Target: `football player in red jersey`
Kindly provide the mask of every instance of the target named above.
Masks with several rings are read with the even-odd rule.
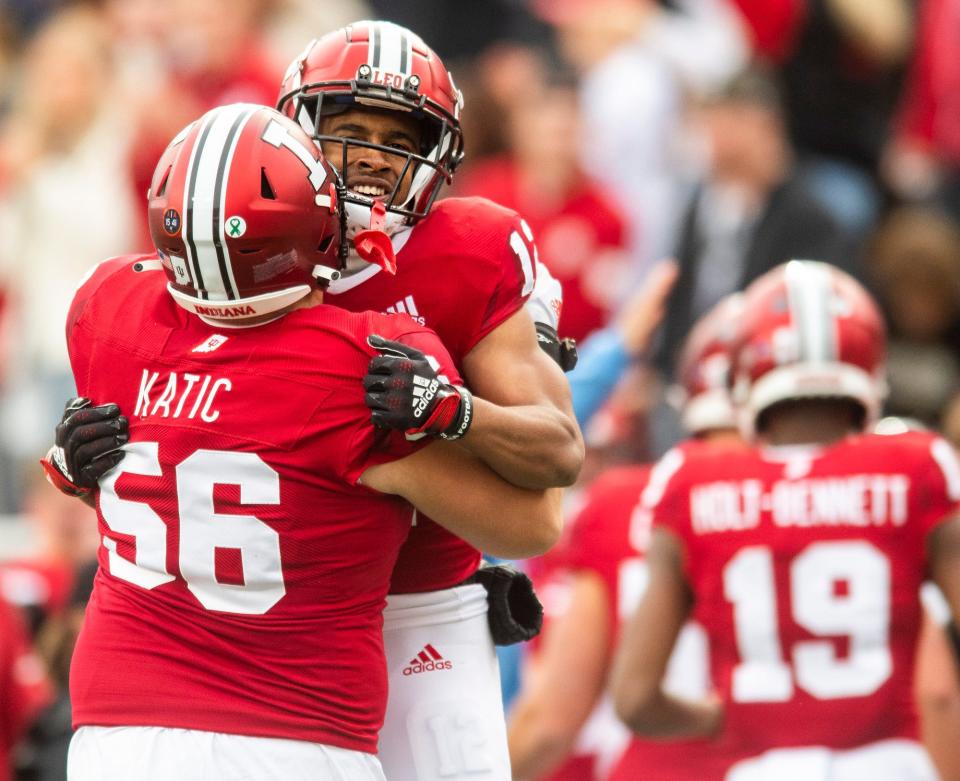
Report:
[[[397,259],[397,274],[391,277],[352,254],[344,278],[330,285],[329,300],[350,310],[403,311],[436,330],[476,399],[472,429],[459,442],[511,483],[524,487],[545,488],[572,484],[584,456],[563,373],[538,346],[538,338],[557,339],[545,326],[535,326],[525,308],[536,285],[536,250],[529,226],[514,212],[480,198],[453,198],[434,202],[441,185],[452,176],[464,153],[459,121],[463,98],[440,59],[417,35],[397,25],[370,21],[357,23],[312,42],[287,70],[278,107],[308,130],[345,179],[348,234],[381,225],[390,234]],[[460,585],[477,571],[480,552],[424,517],[418,517],[394,570],[384,629],[391,692],[379,749],[386,773],[395,781],[426,781],[465,774],[506,781],[511,777],[497,676],[477,675],[471,658],[492,648],[489,620],[496,628],[502,621],[475,585]],[[426,670],[413,663],[429,644],[454,668]]]
[[[278,107],[301,123],[328,152],[347,181],[345,205],[349,237],[378,226],[390,234],[398,271],[393,277],[351,251],[344,277],[328,286],[328,300],[352,311],[374,310],[405,313],[436,331],[476,397],[471,429],[459,442],[513,484],[534,489],[572,483],[582,460],[582,440],[572,414],[566,381],[538,345],[557,341],[549,324],[533,324],[524,309],[536,287],[536,253],[529,227],[514,213],[482,199],[448,199],[431,207],[443,182],[450,179],[463,153],[459,121],[461,96],[439,58],[413,32],[385,22],[360,22],[310,43],[287,70]],[[495,610],[487,611],[486,594],[475,584],[460,585],[474,577],[480,558],[478,550],[419,514],[395,567],[385,625],[391,695],[380,747],[384,765],[393,779],[427,779],[452,770],[489,773],[491,778],[508,779],[510,772],[497,676],[476,675],[473,657],[486,658],[491,646],[490,622],[495,628],[512,623]],[[92,462],[91,456],[111,447],[109,435],[98,445],[64,438],[81,474],[95,479],[119,457],[113,454]],[[425,653],[428,644],[454,666],[428,670],[411,663]],[[380,388],[388,384],[387,375],[407,359],[394,353],[378,365]],[[409,422],[400,413],[382,421],[407,429]],[[529,632],[506,632],[497,639],[514,641]],[[109,407],[84,418],[109,416]],[[382,412],[376,390],[370,404]]]
[[[764,275],[748,288],[734,353],[734,391],[756,447],[722,454],[673,452],[660,464],[667,476],[662,494],[651,506],[655,530],[648,555],[650,586],[626,629],[614,666],[611,688],[618,713],[638,733],[665,738],[716,734],[726,753],[742,758],[721,777],[734,781],[761,779],[936,779],[936,774],[918,741],[912,682],[920,618],[919,587],[927,572],[942,590],[955,616],[960,612],[960,464],[947,442],[927,432],[880,435],[865,433],[881,408],[885,331],[874,301],[853,279],[824,263],[793,261]],[[683,700],[664,693],[661,680],[676,635],[691,611],[704,626],[710,639],[712,676],[720,699]]]
[[[640,505],[643,492],[658,490],[649,465],[630,465],[609,470],[592,485],[562,544],[543,558],[559,560],[545,581],[534,579],[544,599],[547,622],[521,692],[510,714],[509,731],[512,764],[516,777],[554,781],[593,781],[597,779],[697,780],[704,755],[714,757],[716,749],[706,741],[662,744],[629,739],[603,694],[620,622],[632,613],[643,592],[647,576],[644,556],[650,537],[650,514]],[[740,310],[740,295],[733,295],[720,302],[693,327],[680,357],[678,374],[683,395],[682,421],[693,437],[680,447],[685,449],[741,446],[728,386],[731,342]],[[709,689],[704,631],[692,621],[684,628],[670,664],[669,690],[689,696],[703,696]],[[551,618],[552,602],[560,606]]]
[[[127,779],[384,779],[374,752],[387,698],[381,616],[395,558],[417,509],[427,513],[470,542],[513,556],[544,549],[559,534],[559,513],[551,495],[510,485],[464,449],[372,427],[361,378],[377,368],[376,350],[405,349],[404,365],[393,370],[391,391],[421,388],[418,423],[405,432],[414,437],[450,425],[462,426],[470,401],[437,335],[405,316],[349,312],[323,302],[323,287],[341,272],[337,177],[298,125],[271,109],[241,103],[211,111],[175,137],[158,164],[149,195],[149,221],[158,255],[114,258],[98,265],[76,293],[67,321],[68,350],[79,391],[89,398],[113,398],[130,419],[123,461],[100,481],[95,493],[101,534],[100,567],[73,660],[70,689],[76,727],[68,768],[72,781]],[[477,667],[496,668],[493,650]]]
[[[452,198],[433,204],[442,184],[450,180],[464,153],[459,119],[463,98],[437,55],[412,32],[389,22],[359,22],[312,42],[290,66],[284,78],[278,108],[304,125],[344,179],[348,237],[374,226],[390,234],[397,257],[397,274],[391,277],[353,254],[344,277],[330,288],[329,295],[345,308],[402,311],[436,329],[478,397],[473,431],[462,443],[512,482],[537,488],[572,484],[582,460],[582,441],[572,417],[567,386],[558,367],[544,359],[524,305],[535,285],[537,256],[531,231],[519,215],[482,198]],[[478,560],[452,546],[445,559],[449,573],[468,573]],[[415,574],[407,590],[422,591],[434,585]],[[434,571],[429,579],[440,582],[444,573]]]

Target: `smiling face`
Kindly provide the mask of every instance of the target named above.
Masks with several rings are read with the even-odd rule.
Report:
[[[346,162],[344,166],[344,145],[336,141],[326,140],[321,143],[324,155],[340,172],[348,189],[357,194],[370,198],[385,198],[391,195],[399,180],[400,184],[394,203],[405,203],[416,167],[413,163],[404,170],[409,154],[419,154],[421,147],[421,124],[409,115],[399,111],[364,108],[351,108],[344,111],[321,119],[320,130],[322,135],[363,142],[395,150],[396,153],[355,144],[346,144]]]

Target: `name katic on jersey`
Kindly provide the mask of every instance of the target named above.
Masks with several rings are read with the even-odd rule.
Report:
[[[692,487],[690,495],[690,512],[693,530],[696,534],[749,530],[759,526],[764,513],[768,513],[772,523],[779,527],[847,526],[858,527],[902,526],[907,521],[910,480],[903,474],[858,474],[848,476],[776,481],[768,493],[760,480],[718,481]]]
[[[220,417],[220,411],[216,406],[218,393],[232,391],[232,382],[226,378],[200,374],[171,372],[167,375],[165,383],[158,382],[161,374],[144,369],[137,395],[134,416],[194,419],[198,416],[203,422],[212,423]]]

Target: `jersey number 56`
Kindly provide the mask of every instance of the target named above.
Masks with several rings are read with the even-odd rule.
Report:
[[[218,484],[239,485],[241,504],[263,505],[280,504],[280,476],[256,454],[213,450],[198,450],[176,466],[177,504],[179,519],[179,571],[190,591],[206,609],[250,615],[264,614],[285,595],[278,532],[253,515],[219,514],[214,510],[214,487]],[[147,503],[119,498],[116,491],[116,482],[123,473],[161,477],[158,442],[138,442],[128,445],[123,463],[101,482],[100,511],[110,531],[135,538],[135,560],[119,555],[117,540],[106,534],[102,542],[107,551],[110,574],[148,590],[176,580],[167,567],[168,526]],[[239,549],[243,573],[243,584],[220,583],[216,576],[216,549]]]

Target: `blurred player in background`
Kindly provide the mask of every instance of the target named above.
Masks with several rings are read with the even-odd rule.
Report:
[[[22,619],[14,607],[0,596],[0,781],[11,781],[13,777],[13,764],[14,750],[33,720],[48,703],[53,695],[41,663],[30,648],[27,631]]]
[[[149,221],[159,255],[123,257],[101,263],[79,289],[68,317],[68,345],[79,391],[89,397],[115,399],[131,420],[123,462],[100,481],[96,496],[103,543],[96,582],[73,662],[70,682],[76,727],[68,768],[71,780],[206,778],[383,779],[375,753],[386,697],[381,614],[395,557],[416,512],[406,499],[473,543],[509,557],[542,552],[559,534],[559,509],[550,494],[512,487],[462,448],[423,439],[424,434],[455,438],[471,428],[471,401],[446,353],[435,334],[403,316],[349,312],[323,303],[323,288],[341,272],[342,192],[318,149],[294,122],[265,107],[238,104],[211,111],[175,137],[157,166],[149,199]],[[417,386],[416,424],[403,433],[375,432],[363,392],[383,365],[374,348],[403,359],[390,367],[391,384],[380,396],[384,413],[407,406]],[[354,239],[388,267],[392,255],[368,230]],[[48,467],[56,481],[72,477],[61,459]],[[474,664],[496,671],[493,650]]]
[[[919,586],[928,571],[957,615],[960,611],[960,465],[947,442],[929,433],[911,432],[887,436],[866,434],[882,404],[885,333],[872,299],[851,277],[825,264],[795,260],[764,275],[747,289],[734,356],[734,389],[756,447],[722,454],[671,452],[657,467],[664,472],[664,490],[651,507],[655,529],[648,557],[650,586],[625,631],[610,683],[618,713],[636,732],[652,737],[715,736],[725,753],[742,758],[722,776],[705,767],[702,777],[742,781],[758,779],[935,779],[936,773],[918,741],[912,681],[920,619]],[[712,679],[719,688],[719,699],[683,700],[663,692],[662,681],[673,642],[692,611],[710,637]]]
[[[632,614],[648,579],[644,559],[650,536],[650,513],[641,506],[641,496],[661,490],[647,465],[631,465],[607,471],[589,488],[585,502],[572,522],[563,544],[545,557],[557,563],[536,585],[544,600],[548,621],[536,655],[529,661],[524,687],[510,715],[509,734],[514,778],[559,781],[592,781],[596,779],[699,779],[699,761],[717,750],[706,741],[663,744],[634,740],[627,749],[627,736],[603,694],[620,621]],[[724,299],[695,325],[680,356],[683,423],[692,437],[681,449],[738,447],[740,440],[728,387],[731,343],[740,311],[738,294]],[[705,696],[709,690],[707,647],[702,628],[690,621],[682,632],[670,663],[668,690],[684,696]],[[559,611],[551,616],[551,605]]]

